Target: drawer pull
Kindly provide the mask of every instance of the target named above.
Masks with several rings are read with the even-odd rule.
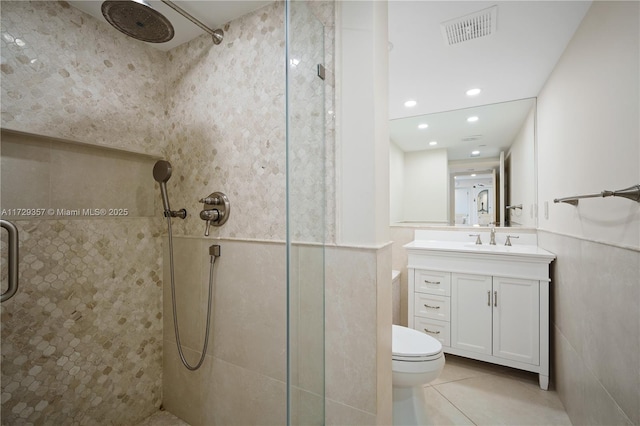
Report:
[[[491,292],[489,291],[487,291],[487,306],[491,306]]]
[[[426,333],[433,334],[437,335],[440,334],[440,331],[432,331],[425,328],[424,329],[424,330]]]
[[[429,284],[434,285],[439,285],[442,283],[439,281],[430,281],[425,279],[424,282],[429,285]]]
[[[431,309],[440,309],[440,306],[432,306],[425,304],[424,305],[425,307]]]

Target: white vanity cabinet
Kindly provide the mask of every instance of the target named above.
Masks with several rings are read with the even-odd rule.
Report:
[[[548,389],[549,371],[549,265],[556,256],[535,246],[515,248],[482,247],[448,244],[423,244],[416,241],[405,246],[408,251],[408,326],[429,334],[442,341],[444,352],[539,373],[540,388]]]

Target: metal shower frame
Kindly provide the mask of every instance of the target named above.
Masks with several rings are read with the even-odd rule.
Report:
[[[193,23],[212,36],[213,42],[215,45],[219,45],[223,40],[224,33],[222,29],[213,30],[208,27],[199,20],[175,4],[171,1],[167,0],[160,0],[165,4],[184,17]]]

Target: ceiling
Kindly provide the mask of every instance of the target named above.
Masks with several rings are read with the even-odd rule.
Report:
[[[211,29],[223,28],[224,24],[273,2],[264,0],[251,1],[245,0],[209,0],[181,1],[175,0],[174,3],[200,21]],[[149,43],[159,50],[168,51],[204,33],[200,28],[159,0],[147,0],[150,5],[169,19],[174,27],[175,35],[173,39],[165,43]],[[67,2],[71,5],[93,16],[108,25],[101,12],[102,0],[78,0]]]
[[[402,151],[406,152],[430,149],[447,149],[448,160],[462,160],[469,159],[471,151],[477,149],[481,151],[480,158],[498,158],[501,151],[507,151],[510,145],[520,130],[525,119],[535,104],[535,98],[527,99],[468,108],[401,119],[391,120],[389,128],[390,137]],[[428,124],[429,128],[421,130],[417,127],[421,124]],[[478,121],[468,122],[468,117],[478,117]],[[436,145],[432,146],[428,145],[432,141],[437,141]]]
[[[391,119],[464,108],[537,96],[592,2],[584,1],[411,1],[389,0],[389,40],[392,46],[389,55],[389,111]],[[497,29],[492,35],[448,46],[441,33],[440,23],[488,8],[497,4]],[[483,89],[479,96],[470,98],[465,95],[466,90],[475,87]],[[403,103],[410,99],[418,101],[414,108],[406,108]]]

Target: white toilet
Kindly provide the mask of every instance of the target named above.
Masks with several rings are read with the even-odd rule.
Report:
[[[427,425],[427,412],[423,386],[437,378],[440,374],[445,364],[445,359],[441,343],[436,339],[419,331],[396,325],[392,325],[392,373],[393,395],[393,425]]]

